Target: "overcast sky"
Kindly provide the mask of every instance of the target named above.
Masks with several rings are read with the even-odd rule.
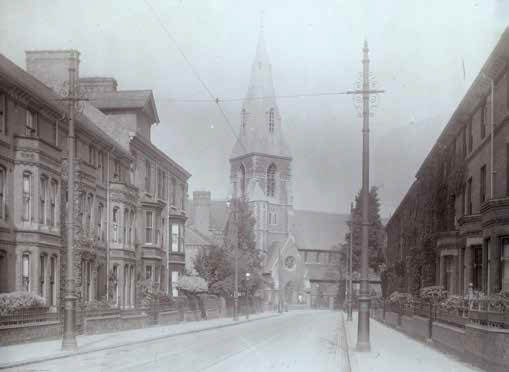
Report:
[[[276,95],[287,95],[344,91],[355,87],[361,69],[362,45],[365,38],[369,41],[371,68],[378,87],[385,89],[371,122],[371,182],[379,186],[383,214],[387,216],[394,211],[410,185],[417,169],[509,22],[509,6],[505,0],[355,1],[321,0],[299,1],[179,0],[57,1],[0,0],[0,52],[24,68],[24,50],[74,48],[81,52],[80,76],[111,76],[117,79],[120,89],[153,89],[161,123],[152,130],[153,142],[192,173],[190,192],[197,189],[211,189],[214,198],[226,198],[229,193],[229,157],[235,138],[215,104],[208,102],[183,102],[178,100],[210,98],[162,26],[172,35],[214,96],[222,98],[242,98],[246,93],[260,27],[260,15],[263,10],[265,38],[272,65]],[[345,213],[354,195],[360,188],[361,172],[361,122],[351,96],[337,95],[278,100],[283,122],[283,129],[293,154],[293,178],[294,204],[296,208]],[[221,104],[235,130],[239,129],[241,101],[232,101]]]

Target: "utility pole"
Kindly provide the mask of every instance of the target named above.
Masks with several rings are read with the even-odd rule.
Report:
[[[237,216],[237,199],[234,199],[232,204],[233,208],[233,217],[235,229],[235,236],[234,257],[234,261],[235,259],[234,266],[234,307],[233,320],[238,322],[238,264],[239,236]]]
[[[282,313],[283,310],[282,305],[282,294],[281,267],[282,263],[281,260],[281,244],[278,244],[278,313]]]
[[[67,204],[67,237],[66,276],[64,302],[64,325],[62,345],[62,350],[69,351],[77,350],[77,344],[75,331],[76,317],[76,304],[75,287],[73,271],[73,254],[74,232],[74,156],[75,135],[74,132],[76,103],[79,99],[77,96],[77,83],[75,66],[69,68],[69,87],[68,96],[66,99],[69,103],[69,117],[67,163],[68,167],[67,182],[68,195]]]
[[[369,285],[368,272],[368,255],[369,221],[368,217],[369,191],[369,121],[370,95],[384,92],[380,90],[370,90],[369,58],[368,54],[369,50],[367,41],[365,41],[363,51],[363,76],[362,89],[348,92],[350,94],[362,94],[363,140],[362,173],[362,235],[361,258],[361,273],[359,297],[358,324],[357,347],[357,351],[370,351],[369,317],[370,311]]]
[[[348,305],[347,314],[347,321],[352,321],[352,266],[353,244],[353,203],[352,201],[350,211],[350,241],[348,253],[348,292],[347,307]]]

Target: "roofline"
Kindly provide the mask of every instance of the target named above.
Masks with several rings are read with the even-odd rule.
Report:
[[[497,56],[497,52],[503,47],[506,42],[509,46],[509,27],[506,28],[499,38],[498,42],[493,49],[474,80],[455,110],[430,151],[416,173],[416,177],[418,177],[430,160],[433,154],[435,154],[441,142],[443,142],[448,132],[453,129],[451,127],[458,121],[458,117],[464,109],[464,106],[468,105],[468,99],[475,98],[474,93],[475,95],[474,89],[479,86],[482,80],[482,74],[485,73],[489,75],[490,67],[493,67],[493,61]]]
[[[405,194],[403,198],[400,202],[398,206],[386,223],[384,227],[386,227],[385,228],[391,224],[393,219],[398,215],[400,210],[408,199],[416,186],[418,182],[418,181],[416,178]]]
[[[414,181],[396,209],[385,225],[386,226],[390,225],[404,203],[417,183],[419,178],[427,165],[431,160],[432,156],[438,151],[438,148],[452,129],[452,128],[458,121],[458,116],[465,110],[464,106],[468,106],[468,100],[472,98],[476,98],[474,90],[481,84],[483,72],[489,75],[490,68],[493,67],[493,60],[497,57],[497,53],[506,42],[509,46],[509,26],[504,31],[474,80],[471,85],[454,111],[446,125],[421,165],[416,172]]]
[[[152,89],[140,89],[138,90],[117,90],[110,92],[100,92],[98,93],[111,94],[118,94],[127,93],[140,92],[149,93],[148,101],[150,102],[150,106],[152,109],[154,122],[150,125],[159,124],[160,120],[158,114],[157,107],[155,103],[155,98]],[[122,107],[106,105],[101,107],[101,109],[112,110],[125,110],[129,109],[146,111],[146,103],[142,106],[132,106]],[[86,77],[81,79],[93,78],[95,77]],[[90,101],[94,101],[93,97]],[[113,77],[112,79],[116,81]]]
[[[142,144],[149,147],[154,153],[170,163],[174,167],[183,174],[187,181],[191,177],[191,173],[190,173],[175,161],[171,158],[149,141],[146,141],[143,137],[136,133],[130,133],[130,143],[138,141]]]
[[[18,69],[20,74],[25,74],[28,79],[32,80],[35,85],[39,85],[41,92],[36,91],[17,78],[16,75],[4,70],[0,70],[0,74],[7,80],[20,89],[27,92],[31,96],[36,98],[41,101],[44,105],[50,108],[61,115],[68,115],[68,111],[65,105],[61,103],[61,96],[25,70],[20,67],[4,55],[0,53],[1,57]],[[94,134],[92,130],[98,131],[95,135],[100,134],[103,142],[108,145],[116,149],[123,156],[131,160],[133,159],[131,155],[123,149],[121,145],[115,141],[112,137],[107,134],[89,118],[86,115],[82,114],[76,116],[76,129],[92,135],[93,137]],[[68,50],[56,50],[53,52],[62,52]],[[91,126],[94,129],[87,128],[87,124]]]

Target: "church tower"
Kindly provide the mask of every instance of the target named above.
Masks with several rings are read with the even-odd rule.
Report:
[[[250,81],[240,114],[240,126],[239,135],[230,157],[230,175],[233,197],[244,197],[248,202],[256,219],[255,231],[256,235],[257,248],[270,255],[273,247],[277,244],[284,244],[289,235],[289,214],[292,208],[291,179],[291,165],[292,159],[290,151],[284,139],[282,128],[282,121],[275,97],[275,93],[272,78],[271,66],[265,44],[262,29],[258,41],[255,59],[252,66]]]

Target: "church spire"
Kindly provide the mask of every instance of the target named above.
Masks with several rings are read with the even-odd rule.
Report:
[[[241,156],[251,153],[263,154],[276,156],[291,157],[289,149],[284,140],[281,128],[281,119],[275,96],[275,92],[272,77],[272,69],[265,43],[263,21],[261,20],[260,30],[259,35],[255,58],[252,65],[250,80],[246,96],[243,102],[240,118],[241,119],[239,137],[234,147],[231,158],[235,158]]]

